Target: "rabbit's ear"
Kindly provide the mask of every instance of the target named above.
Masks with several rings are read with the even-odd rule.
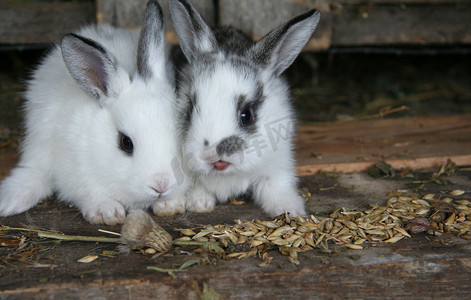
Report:
[[[141,30],[138,47],[137,66],[138,73],[145,79],[149,79],[155,76],[160,76],[161,74],[165,74],[165,45],[164,32],[163,15],[160,5],[154,0],[150,0],[148,3],[146,8],[144,22]]]
[[[266,35],[256,43],[252,49],[252,53],[254,61],[259,64],[268,69],[278,76],[288,68],[301,51],[310,38],[316,27],[320,18],[320,13],[314,9],[306,13],[298,16],[276,28]]]
[[[185,0],[169,0],[169,6],[174,26],[178,36],[181,48],[186,58],[191,62],[201,53],[216,51],[218,48],[216,39],[211,29],[194,7]]]
[[[90,95],[98,99],[106,97],[114,97],[118,96],[122,89],[125,82],[129,82],[129,76],[118,65],[116,59],[112,54],[108,52],[99,44],[94,41],[75,34],[67,34],[62,39],[61,43],[62,55],[66,65],[70,73],[82,89]]]

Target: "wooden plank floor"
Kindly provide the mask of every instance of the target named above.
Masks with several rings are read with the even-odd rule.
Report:
[[[297,152],[298,174],[303,175],[313,174],[320,170],[347,172],[354,172],[363,171],[380,160],[385,160],[396,168],[410,168],[414,169],[436,167],[451,158],[459,165],[471,165],[471,115],[457,115],[455,116],[440,116],[393,119],[381,119],[362,121],[350,121],[316,125],[301,125],[298,130],[297,141]]]
[[[37,250],[23,260],[0,261],[0,299],[15,299],[19,298],[52,299],[64,297],[75,299],[90,298],[135,299],[146,298],[169,299],[198,299],[198,292],[205,284],[223,299],[232,299],[385,298],[467,298],[471,290],[471,242],[454,236],[442,238],[419,234],[394,244],[382,244],[362,250],[348,250],[342,247],[329,254],[316,249],[299,254],[300,265],[296,266],[275,250],[269,252],[274,258],[269,267],[259,267],[261,261],[258,257],[236,260],[218,260],[210,264],[195,266],[176,274],[176,278],[151,270],[146,267],[172,268],[196,257],[183,254],[155,258],[137,252],[107,256],[102,255],[106,250],[115,251],[117,245],[100,243],[43,241],[43,251]],[[300,126],[297,147],[300,166],[312,171],[315,166],[344,166],[358,163],[359,157],[369,163],[385,158],[391,161],[400,160],[431,159],[435,157],[467,157],[471,152],[471,122],[469,116],[380,120]],[[444,179],[446,184],[428,183],[421,190],[406,178],[388,178],[374,179],[363,172],[346,173],[329,176],[321,174],[302,176],[300,185],[309,189],[312,194],[306,209],[316,212],[328,212],[341,207],[365,208],[370,204],[384,205],[391,190],[408,190],[409,194],[419,196],[429,193],[445,195],[454,188],[466,191],[459,199],[471,200],[471,171],[463,165],[470,164],[465,159],[454,174]],[[103,236],[97,229],[120,231],[120,226],[99,226],[86,223],[77,210],[50,198],[26,213],[0,219],[0,225],[58,230],[67,234]],[[204,224],[232,224],[234,219],[268,219],[257,207],[249,201],[242,205],[219,205],[212,214],[185,214],[156,220],[175,237],[179,236],[175,228],[189,228]],[[14,151],[2,149],[0,153],[0,173],[4,176],[15,162]],[[99,255],[98,259],[88,264],[78,263],[78,259],[87,255]],[[0,247],[0,258],[15,252],[15,247]],[[407,151],[407,157],[400,154]]]
[[[151,260],[149,255],[144,255],[137,252],[106,256],[104,251],[116,251],[116,244],[76,242],[42,242],[42,251],[32,252],[31,257],[5,264],[0,269],[0,299],[28,298],[45,299],[65,297],[75,299],[89,298],[130,299],[151,298],[164,299],[197,299],[195,281],[201,288],[204,283],[220,295],[222,299],[272,299],[344,298],[442,298],[465,299],[471,291],[469,280],[471,273],[471,242],[452,236],[446,239],[419,234],[394,244],[382,244],[362,250],[350,250],[340,248],[330,254],[317,249],[299,254],[300,266],[295,266],[275,249],[269,252],[274,261],[267,267],[259,267],[261,260],[256,257],[238,260],[219,260],[214,264],[195,266],[182,273],[176,273],[176,278],[147,269],[148,265],[163,268],[174,268],[196,257],[183,253],[172,256],[164,256]],[[361,174],[342,174],[335,179],[319,175],[304,177],[302,185],[310,188],[313,194],[312,200],[308,203],[308,210],[327,211],[341,207],[362,207],[369,203],[383,204],[390,190],[411,188],[403,180],[373,179],[367,175]],[[47,200],[27,213],[1,219],[1,225],[59,230],[68,234],[102,236],[98,229],[120,231],[119,226],[100,226],[87,224],[75,209],[53,200]],[[169,218],[161,218],[157,221],[176,238],[175,228],[190,228],[202,224],[232,224],[234,219],[263,219],[267,218],[252,203],[239,206],[220,204],[212,214],[187,214]],[[469,191],[471,171],[459,171],[450,178],[446,190],[458,188],[469,190],[462,198],[471,200]],[[77,263],[77,260],[88,255],[99,255],[98,259],[88,264]],[[444,186],[430,184],[423,192],[442,193]],[[1,247],[0,253],[3,257],[14,252],[14,248]]]

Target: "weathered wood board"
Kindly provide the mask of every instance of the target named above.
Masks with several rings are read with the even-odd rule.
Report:
[[[0,44],[14,45],[17,44],[47,44],[57,42],[63,34],[76,30],[82,26],[95,22],[95,6],[93,1],[69,1],[65,2],[49,1],[45,2],[41,1],[0,1]]]
[[[256,41],[273,29],[294,17],[315,8],[321,11],[321,19],[315,32],[305,48],[311,50],[325,49],[329,48],[331,44],[333,24],[332,23],[329,4],[327,0],[294,1],[276,0],[243,0],[239,1],[221,0],[219,13],[221,25],[229,26],[233,26],[241,29],[248,34]]]
[[[144,15],[147,0],[137,0],[133,1],[121,0],[96,0],[97,8],[97,22],[100,24],[107,24],[123,28],[135,29],[141,26]],[[213,0],[199,0],[192,3],[209,24],[209,25],[214,26],[216,21],[216,13]],[[159,1],[159,5],[161,6],[164,16],[164,20],[165,28],[169,31],[174,31],[174,27],[171,20],[170,13],[167,1]]]
[[[331,9],[333,28],[331,44],[335,46],[394,45],[440,45],[467,44],[471,43],[471,17],[471,4],[462,2],[444,4],[418,3],[405,4],[392,1],[386,4],[386,1],[376,4],[367,3],[361,4],[353,4],[343,1],[339,6],[335,6]]]
[[[471,165],[471,115],[457,115],[455,116],[441,116],[410,118],[365,120],[318,124],[300,125],[297,136],[297,148],[298,174],[303,175],[309,175],[321,170],[345,172],[354,172],[363,171],[380,160],[385,160],[397,168],[410,168],[414,169],[435,167],[443,163],[450,158],[460,165]]]
[[[58,244],[45,240],[41,245],[42,251],[32,251],[31,257],[5,264],[0,269],[0,299],[34,298],[39,299],[81,299],[85,298],[126,299],[154,298],[159,299],[198,299],[197,291],[205,284],[223,299],[358,298],[366,299],[381,298],[434,298],[455,299],[466,298],[471,291],[469,280],[471,273],[471,242],[452,236],[442,238],[419,234],[394,244],[383,244],[367,247],[363,250],[351,250],[341,247],[329,254],[316,249],[299,254],[300,266],[293,265],[275,249],[269,252],[274,259],[268,267],[260,267],[261,260],[257,258],[212,261],[211,264],[194,266],[176,275],[175,280],[166,274],[147,269],[148,265],[163,268],[174,268],[195,257],[184,253],[177,255],[163,256],[150,260],[151,256],[137,253],[106,255],[104,251],[116,251],[116,244],[76,242],[62,242]],[[404,180],[374,179],[364,174],[344,174],[335,179],[320,175],[304,177],[301,185],[309,188],[314,196],[307,204],[309,210],[325,212],[344,206],[362,208],[369,203],[382,204],[390,190],[405,189],[414,190]],[[27,213],[0,219],[1,225],[59,230],[68,234],[101,236],[97,229],[119,231],[119,226],[101,226],[87,224],[75,209],[51,199],[43,202]],[[259,208],[248,202],[240,206],[219,205],[212,214],[189,214],[157,219],[160,224],[176,237],[175,228],[186,228],[206,224],[232,224],[234,219],[266,219]],[[470,171],[459,171],[447,179],[448,186],[429,184],[422,193],[444,193],[444,189],[448,190],[459,188],[468,191],[461,198],[470,199],[469,187],[471,175]],[[86,255],[99,255],[96,260],[87,264],[76,262]],[[15,248],[1,247],[0,251],[11,254]]]
[[[97,24],[107,24],[123,28],[135,29],[141,26],[144,15],[145,7],[148,0],[127,1],[129,0],[96,0],[97,6]],[[196,8],[205,19],[211,27],[216,25],[216,8],[213,0],[201,0],[193,3]],[[174,26],[171,20],[170,13],[167,1],[159,1],[164,15],[164,24],[166,31],[166,37],[169,42],[173,44],[178,43],[178,39],[174,30]]]
[[[310,50],[327,49],[332,46],[393,45],[422,45],[426,44],[441,45],[469,44],[471,41],[470,24],[471,4],[464,0],[422,0],[418,1],[374,0],[365,1],[323,0],[296,1],[286,0],[243,0],[239,1],[221,0],[206,0],[192,2],[211,25],[233,25],[244,30],[256,40],[275,27],[295,16],[313,8],[318,8],[322,12],[321,23],[305,49]],[[12,45],[19,44],[42,44],[56,42],[61,35],[89,23],[109,24],[126,28],[137,28],[142,22],[146,0],[131,1],[121,0],[91,0],[87,1],[0,1],[0,44]],[[168,40],[173,43],[177,42],[166,1],[160,1],[164,14]]]

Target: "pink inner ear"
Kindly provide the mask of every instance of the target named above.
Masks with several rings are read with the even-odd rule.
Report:
[[[92,68],[85,68],[86,76],[90,79],[91,83],[102,91],[105,95],[107,94],[107,90],[106,85],[104,81],[100,80],[100,70]]]
[[[84,69],[86,76],[94,86],[101,90],[107,96],[107,85],[106,83],[107,77],[103,61],[99,58],[91,54],[88,58],[87,64]]]

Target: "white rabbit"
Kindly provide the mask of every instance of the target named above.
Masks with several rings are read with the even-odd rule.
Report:
[[[169,0],[170,10],[182,51],[187,60],[177,71],[177,98],[181,140],[184,157],[183,166],[187,173],[193,176],[192,185],[187,193],[186,208],[191,211],[206,212],[213,210],[216,202],[225,202],[233,197],[248,193],[265,212],[272,216],[287,212],[293,215],[305,215],[304,199],[298,194],[293,153],[293,137],[296,124],[287,82],[281,75],[292,63],[309,39],[318,24],[320,13],[316,10],[312,10],[293,19],[273,30],[256,43],[241,32],[232,28],[217,28],[212,30],[192,5],[185,0]]]
[[[45,58],[35,72],[26,92],[25,116],[26,130],[18,165],[0,185],[0,215],[5,216],[24,212],[55,192],[61,200],[72,203],[79,208],[85,219],[91,223],[115,224],[124,222],[126,209],[154,207],[154,211],[159,211],[158,205],[164,198],[166,207],[171,206],[174,211],[184,210],[184,186],[173,170],[172,161],[178,160],[175,109],[175,91],[165,43],[162,11],[157,2],[152,0],[147,3],[144,23],[140,32],[132,32],[107,26],[87,26],[75,34],[67,34],[62,39],[60,49],[57,45]]]

